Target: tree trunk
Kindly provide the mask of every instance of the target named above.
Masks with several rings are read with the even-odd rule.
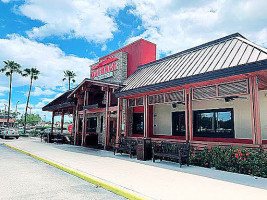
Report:
[[[70,89],[70,82],[71,80],[69,76],[69,78],[69,91]]]
[[[27,117],[27,113],[28,107],[30,96],[32,86],[33,78],[32,76],[31,79],[29,91],[27,100],[25,112],[24,121],[24,134],[26,134],[26,129]]]
[[[12,86],[12,75],[13,75],[11,71],[10,76],[10,83],[9,92],[9,96],[8,111],[7,126],[9,129],[9,124],[10,114],[11,100]]]

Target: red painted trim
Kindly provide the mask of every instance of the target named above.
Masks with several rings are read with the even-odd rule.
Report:
[[[240,139],[224,138],[211,138],[199,137],[195,137],[194,136],[193,141],[203,141],[218,142],[234,143],[250,144],[254,144],[253,143],[252,139]]]
[[[148,92],[131,95],[127,96],[121,97],[122,99],[129,98],[133,98],[140,97],[146,95],[150,95],[164,93],[173,91],[182,90],[191,87],[199,87],[208,85],[212,85],[216,84],[229,82],[236,81],[250,77],[249,76],[249,74],[241,74],[241,75],[226,77],[227,78],[223,78],[207,81],[200,82],[198,83],[190,84],[174,87],[164,89],[155,91]]]
[[[186,140],[186,137],[184,136],[173,136],[159,135],[152,135],[152,138],[160,138],[171,139]]]
[[[105,112],[105,108],[94,108],[96,109],[92,109],[86,110],[86,113],[101,113]]]
[[[109,113],[111,111],[117,111],[118,107],[116,106],[112,106],[114,107],[109,107],[108,109]]]
[[[133,113],[144,113],[144,106],[140,106],[138,107],[133,107]]]
[[[145,136],[141,135],[133,134],[132,137],[137,137],[138,138],[143,137]]]
[[[267,140],[262,140],[262,144],[267,144]]]

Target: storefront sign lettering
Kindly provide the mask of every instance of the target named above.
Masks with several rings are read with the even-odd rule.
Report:
[[[114,62],[118,60],[118,58],[112,58],[107,60],[106,60],[97,65],[92,67],[91,70],[91,78],[95,78],[105,74],[111,72],[115,70],[117,70],[117,62]]]

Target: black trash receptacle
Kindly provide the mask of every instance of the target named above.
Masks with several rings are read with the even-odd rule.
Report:
[[[152,150],[151,139],[149,138],[138,138],[137,141],[137,159],[140,160],[146,161],[147,160],[151,160],[152,158]]]

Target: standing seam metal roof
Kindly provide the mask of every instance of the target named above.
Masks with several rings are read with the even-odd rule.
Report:
[[[178,79],[223,69],[267,59],[267,51],[266,49],[255,44],[248,40],[238,33],[236,33],[225,37],[178,53],[144,65],[139,67],[134,74],[131,75],[124,83],[126,86],[120,91],[122,92],[147,86],[166,82]]]

